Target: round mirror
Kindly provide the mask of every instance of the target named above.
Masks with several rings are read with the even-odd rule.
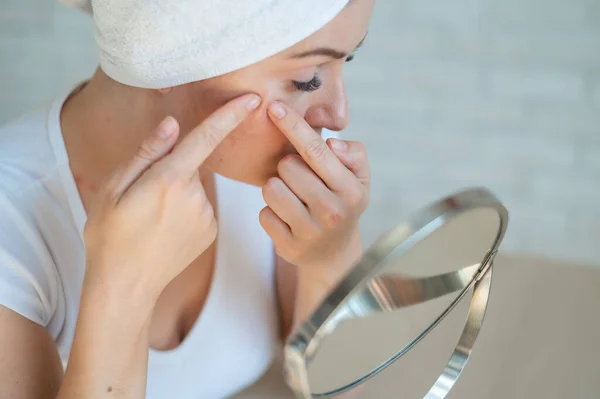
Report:
[[[491,280],[493,258],[506,229],[507,211],[493,195],[484,189],[470,189],[449,196],[423,209],[406,222],[387,232],[365,251],[363,257],[331,292],[309,319],[292,334],[285,347],[285,376],[288,384],[301,398],[330,397],[357,388],[365,398],[382,397],[367,393],[377,391],[379,378],[388,380],[386,386],[394,386],[406,398],[444,398],[458,378],[467,361],[485,313]]]

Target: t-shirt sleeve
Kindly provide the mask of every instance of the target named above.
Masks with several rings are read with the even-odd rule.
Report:
[[[35,226],[26,213],[22,211],[0,193],[0,305],[6,307],[40,325],[46,326],[52,315],[55,307],[57,286],[55,268],[52,258]]]

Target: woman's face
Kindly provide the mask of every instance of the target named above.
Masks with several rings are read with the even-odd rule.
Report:
[[[276,128],[267,115],[267,106],[275,100],[284,102],[305,118],[308,124],[320,134],[323,128],[335,131],[343,130],[348,125],[348,108],[342,73],[342,69],[366,35],[375,0],[354,0],[333,20],[322,29],[298,44],[268,59],[231,73],[210,79],[176,87],[165,96],[169,112],[179,120],[183,132],[190,131],[210,114],[230,100],[248,92],[253,92],[262,96],[263,100],[260,108],[222,142],[205,164],[207,169],[232,179],[258,186],[263,185],[269,177],[276,175],[277,163],[287,154],[296,152],[284,135]]]

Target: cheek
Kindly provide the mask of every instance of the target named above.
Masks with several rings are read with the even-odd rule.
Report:
[[[237,128],[222,142],[217,151],[214,152],[210,160],[212,165],[227,164],[227,167],[236,167],[246,165],[252,165],[254,169],[260,164],[271,163],[275,159],[280,158],[288,152],[289,143],[287,139],[275,126],[266,114],[266,109],[262,108],[251,116]]]
[[[267,113],[266,108],[270,103],[265,100],[265,104],[229,135],[204,164],[208,169],[229,178],[261,187],[270,177],[277,175],[277,165],[283,157],[296,151],[286,137],[272,122]]]
[[[271,121],[266,112],[266,107],[262,107],[252,115],[234,131],[228,139],[231,143],[231,147],[258,147],[263,148],[263,152],[269,153],[285,146],[287,142],[286,138],[275,126]]]

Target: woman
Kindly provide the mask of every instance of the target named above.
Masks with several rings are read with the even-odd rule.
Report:
[[[258,0],[228,4],[221,0],[178,0],[177,6],[165,1],[95,0],[92,5],[102,64],[94,76],[41,109],[30,113],[1,128],[0,139],[0,398],[221,398],[231,396],[257,380],[269,365],[279,345],[296,323],[301,322],[332,285],[361,254],[358,221],[368,202],[369,171],[364,149],[359,143],[320,138],[323,129],[342,131],[349,121],[341,69],[364,38],[375,0]]]

